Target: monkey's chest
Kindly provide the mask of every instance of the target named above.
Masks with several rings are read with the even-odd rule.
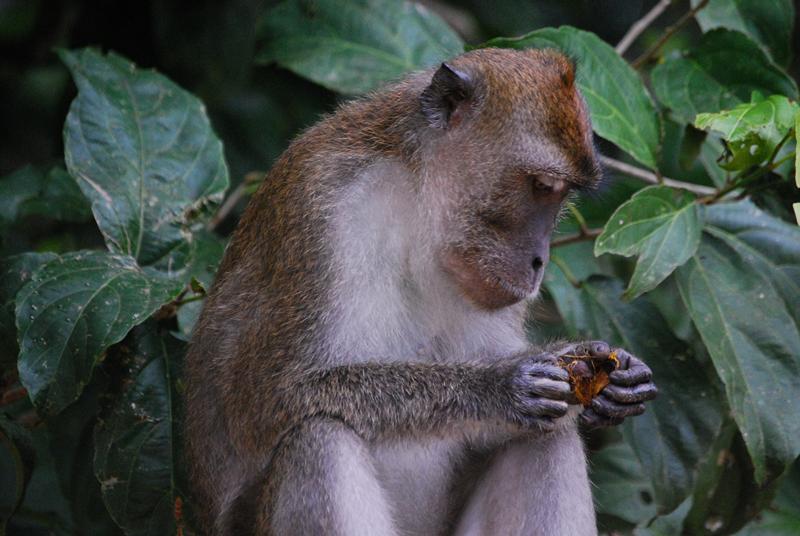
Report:
[[[449,510],[449,496],[457,462],[463,451],[463,441],[453,438],[427,438],[418,440],[408,440],[377,443],[371,447],[375,467],[383,489],[385,490],[401,533],[410,534],[440,534]]]

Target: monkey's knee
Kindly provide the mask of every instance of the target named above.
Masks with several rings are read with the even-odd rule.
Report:
[[[389,509],[375,472],[367,444],[347,426],[335,420],[313,419],[294,429],[277,450],[270,466],[257,523],[259,534],[315,534],[348,535],[394,534]]]

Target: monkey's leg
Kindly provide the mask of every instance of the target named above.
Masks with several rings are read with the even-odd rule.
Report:
[[[259,508],[256,532],[257,536],[274,535],[286,536],[301,535],[391,536],[396,534],[385,493],[376,477],[372,459],[365,442],[347,426],[335,420],[316,418],[307,421],[290,432],[276,452],[270,465],[268,479]]]
[[[454,533],[459,536],[494,535],[492,534],[540,536],[566,535],[573,536],[593,536],[597,534],[595,517],[583,445],[576,426],[571,425],[540,437],[511,442],[497,452],[486,473],[482,476],[468,501]]]

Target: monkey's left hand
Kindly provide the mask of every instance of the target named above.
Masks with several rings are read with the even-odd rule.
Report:
[[[603,427],[617,425],[623,422],[624,417],[641,415],[645,410],[644,402],[655,398],[658,391],[652,380],[652,371],[642,360],[619,347],[615,351],[620,366],[609,374],[610,383],[592,400],[591,407],[585,409],[580,416],[582,422],[591,427]],[[600,348],[595,348],[595,354],[602,353],[611,353],[611,349],[606,343],[592,343],[592,346],[604,346]]]

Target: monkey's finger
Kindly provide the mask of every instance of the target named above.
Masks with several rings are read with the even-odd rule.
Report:
[[[615,402],[601,394],[592,400],[591,408],[597,413],[604,416],[618,418],[640,415],[645,412],[645,405],[641,403],[637,404],[620,404]]]
[[[568,381],[553,380],[545,377],[533,378],[530,391],[533,394],[543,397],[556,400],[562,400],[566,401],[570,399],[572,393]]]
[[[588,342],[584,342],[583,345],[587,351],[592,357],[601,358],[606,358],[610,355],[611,351],[609,344],[603,341],[590,341]]]
[[[647,383],[639,384],[629,387],[625,387],[618,385],[610,384],[605,387],[602,392],[604,395],[616,402],[626,404],[643,402],[656,398],[658,391],[657,387],[651,382]]]
[[[534,377],[548,378],[553,380],[568,381],[569,375],[566,370],[556,365],[542,362],[527,363],[523,368],[523,372],[528,375]]]
[[[629,386],[649,382],[652,377],[652,372],[649,367],[637,358],[630,355],[628,361],[629,365],[626,369],[621,368],[614,371],[609,374],[609,378],[611,383],[624,386]]]
[[[565,401],[552,400],[545,398],[537,397],[528,399],[523,405],[523,412],[528,415],[538,417],[551,417],[556,418],[564,416],[568,410],[568,405]]]
[[[595,428],[614,426],[621,424],[624,420],[624,418],[602,416],[598,414],[590,408],[585,410],[580,414],[579,419],[584,425]]]

